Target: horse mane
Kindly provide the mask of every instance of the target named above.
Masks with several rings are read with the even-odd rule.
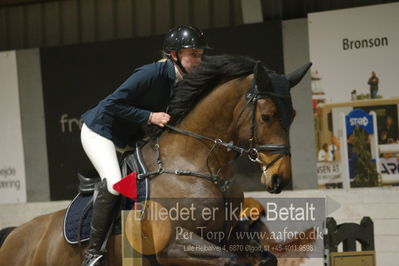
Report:
[[[171,116],[170,125],[176,125],[194,108],[196,104],[218,85],[243,76],[253,73],[256,60],[246,56],[226,55],[218,55],[214,56],[204,56],[201,63],[194,71],[187,74],[184,77],[181,81],[177,83],[174,89],[174,94],[169,104],[168,111],[167,111]],[[147,136],[159,135],[162,131],[159,127],[151,125],[145,127],[145,131]]]
[[[256,62],[254,59],[244,56],[222,55],[218,55],[214,56],[204,56],[202,62],[194,71],[187,74],[184,77],[181,81],[177,83],[174,89],[174,94],[169,104],[168,111],[167,111],[171,116],[170,125],[177,125],[194,107],[199,101],[207,95],[214,88],[218,85],[242,76],[248,75],[252,73]],[[162,131],[162,129],[153,125],[147,125],[143,128],[147,136],[158,136]]]
[[[242,56],[222,55],[216,56],[204,56],[203,60],[199,66],[192,72],[185,75],[183,80],[178,83],[174,89],[174,95],[169,104],[168,112],[171,116],[170,124],[175,125],[180,122],[191,109],[195,106],[197,102],[203,98],[214,88],[218,85],[239,77],[253,73],[253,71],[256,61],[251,58]]]

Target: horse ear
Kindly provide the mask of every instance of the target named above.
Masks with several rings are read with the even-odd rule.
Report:
[[[308,63],[300,67],[294,71],[286,75],[287,80],[289,81],[290,87],[291,88],[298,84],[302,79],[306,73],[312,65],[312,63]]]
[[[255,84],[256,84],[259,91],[265,91],[272,90],[271,81],[271,80],[266,70],[261,61],[257,61],[255,66],[254,68],[254,72]]]

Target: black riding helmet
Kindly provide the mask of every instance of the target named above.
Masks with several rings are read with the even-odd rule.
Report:
[[[184,25],[179,26],[169,30],[165,37],[163,45],[163,51],[167,57],[173,61],[181,68],[184,73],[188,73],[187,72],[182,65],[179,56],[177,61],[174,61],[170,56],[170,51],[174,51],[178,52],[181,49],[212,49],[208,45],[206,38],[202,31],[195,27]]]
[[[202,31],[195,27],[191,26],[183,25],[176,27],[169,30],[165,37],[163,45],[163,51],[167,53],[171,51],[176,51],[180,49],[210,49],[207,42],[206,38]]]

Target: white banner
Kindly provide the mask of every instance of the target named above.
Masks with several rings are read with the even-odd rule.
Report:
[[[356,95],[370,93],[369,79],[374,71],[378,79],[378,94],[384,98],[399,97],[398,87],[399,37],[399,2],[380,5],[314,13],[308,14],[310,58],[313,63],[312,72],[316,79],[320,79],[320,84],[316,84],[325,94],[326,103],[346,102],[351,101],[352,92],[356,90]]]
[[[19,95],[16,55],[15,51],[0,52],[0,90],[1,94],[0,101],[0,121],[1,125],[0,136],[0,145],[1,149],[0,156],[0,203],[9,203],[26,202],[27,198],[26,194],[25,171],[23,147]]]
[[[333,183],[338,183],[342,182],[341,175],[341,166],[339,162],[334,161],[332,162],[317,162],[317,169],[318,181],[319,185],[323,185]]]
[[[398,161],[399,160],[395,157],[391,157],[393,158],[380,158],[380,164],[381,174],[390,175],[399,174]]]

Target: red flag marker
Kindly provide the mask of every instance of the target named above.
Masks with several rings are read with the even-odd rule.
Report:
[[[134,200],[137,200],[137,190],[136,177],[136,173],[135,171],[123,178],[118,182],[113,185],[113,188],[118,192],[125,196]]]

